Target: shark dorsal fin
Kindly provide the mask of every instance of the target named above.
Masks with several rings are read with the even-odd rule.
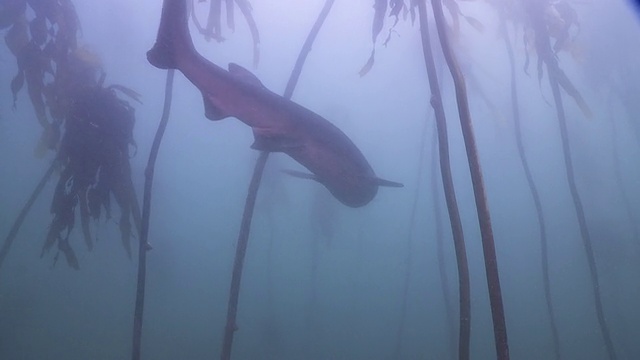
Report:
[[[264,87],[260,80],[251,72],[245,68],[235,63],[229,63],[228,68],[231,75],[246,83],[252,84],[260,87]]]

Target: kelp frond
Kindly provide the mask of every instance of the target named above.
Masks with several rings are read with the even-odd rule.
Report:
[[[258,28],[252,13],[252,7],[248,0],[224,0],[226,15],[226,20],[227,26],[231,31],[235,31],[235,7],[237,6],[247,23],[252,38],[253,46],[253,66],[258,67],[260,56],[260,38]],[[221,42],[225,40],[222,31],[222,12],[223,14],[222,6],[223,0],[209,0],[209,10],[206,23],[206,27],[202,25],[195,14],[193,0],[190,3],[190,17],[198,30],[204,37],[208,41],[212,39]],[[205,2],[205,0],[201,0],[200,3]]]

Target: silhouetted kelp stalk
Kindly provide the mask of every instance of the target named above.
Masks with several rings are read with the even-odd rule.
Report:
[[[539,192],[535,183],[533,177],[524,148],[524,144],[522,134],[520,113],[518,97],[514,54],[507,28],[504,14],[501,15],[500,31],[505,43],[509,60],[511,81],[510,85],[511,89],[511,101],[514,129],[519,158],[524,171],[525,177],[533,200],[539,228],[539,232],[541,252],[541,262],[546,305],[549,318],[555,359],[561,359],[558,332],[553,308],[550,283],[549,270],[549,263],[548,259],[549,255],[547,234]]]
[[[253,66],[257,67],[260,56],[260,50],[259,46],[260,42],[258,29],[252,14],[252,9],[250,3],[246,0],[224,0],[226,11],[226,16],[227,26],[231,31],[235,31],[235,25],[234,10],[236,5],[245,19],[249,28],[252,37],[253,45]],[[206,27],[200,23],[194,10],[194,0],[191,0],[189,9],[192,20],[198,30],[205,38],[208,42],[212,39],[221,42],[225,40],[222,34],[222,4],[223,0],[209,0],[210,7]]]
[[[613,93],[611,93],[608,98],[607,103],[608,120],[611,125],[611,134],[612,138],[611,142],[612,146],[614,171],[615,179],[617,187],[620,191],[626,214],[629,220],[632,231],[632,238],[637,241],[640,240],[640,232],[638,228],[637,217],[629,200],[630,198],[628,190],[624,183],[620,164],[621,154],[618,147],[618,132],[616,124],[616,118],[613,112],[613,106],[612,101]]]
[[[450,345],[452,355],[455,354],[456,343],[455,338],[454,312],[449,286],[449,277],[446,268],[446,264],[444,250],[444,231],[442,221],[441,198],[440,196],[441,192],[438,180],[439,169],[438,168],[438,133],[436,127],[433,132],[431,153],[432,157],[431,162],[431,192],[433,201],[435,237],[437,250],[438,267],[442,294],[445,307],[445,315],[447,323],[448,335],[447,337]]]
[[[469,272],[464,235],[453,182],[449,153],[449,148],[446,119],[433,56],[425,1],[417,0],[419,14],[421,35],[423,52],[431,95],[430,104],[434,110],[437,132],[440,169],[452,233],[457,264],[459,292],[459,323],[458,346],[458,360],[469,360],[470,342],[470,293]]]
[[[238,238],[230,288],[227,316],[221,353],[221,360],[229,360],[231,357],[232,346],[234,334],[238,328],[236,320],[240,288],[244,259],[246,251],[255,201],[264,169],[270,152],[262,151],[256,163],[250,184],[246,200]],[[327,0],[302,47],[286,87],[283,97],[290,100],[298,80],[307,56],[311,50],[314,41],[335,0]]]
[[[509,359],[509,355],[507,334],[496,253],[489,211],[475,139],[469,109],[465,82],[448,39],[447,28],[440,0],[432,0],[432,6],[437,29],[445,60],[450,71],[453,79],[459,116],[470,170],[477,212],[481,235],[487,281],[494,331],[495,344],[498,360],[504,360]]]
[[[455,353],[455,334],[453,312],[448,285],[448,278],[444,256],[442,217],[440,205],[440,193],[438,183],[438,136],[436,124],[434,121],[431,152],[430,167],[431,177],[430,181],[434,212],[435,238],[438,269],[445,308],[445,315],[447,322],[447,339],[450,344],[452,357]],[[400,321],[397,333],[393,359],[402,359],[402,346],[405,330],[406,314],[409,297],[408,292],[412,272],[413,258],[414,234],[416,226],[416,211],[419,198],[420,185],[423,180],[423,171],[425,164],[426,142],[428,125],[432,120],[427,120],[424,124],[420,139],[418,169],[416,177],[416,192],[414,196],[409,219],[409,229],[407,245],[407,252],[405,261],[406,267],[405,276],[403,280],[403,294],[400,312]]]
[[[310,292],[307,310],[307,320],[310,326],[316,328],[318,318],[317,314],[314,310],[317,304],[318,291],[317,279],[318,281],[318,269],[323,249],[329,249],[334,236],[337,217],[336,205],[338,204],[333,197],[329,195],[324,187],[318,187],[314,190],[309,217],[309,223],[311,230],[310,242],[311,262],[309,286]]]
[[[141,223],[138,256],[138,267],[136,293],[132,338],[132,360],[139,360],[141,355],[141,342],[143,319],[146,282],[146,253],[150,248],[148,240],[150,217],[152,188],[155,169],[155,164],[161,143],[169,118],[172,99],[173,82],[175,70],[171,69],[167,71],[165,87],[165,95],[163,109],[160,122],[153,141],[145,172],[145,177]]]
[[[576,186],[571,154],[566,117],[560,91],[560,86],[573,98],[586,116],[591,116],[591,111],[579,93],[559,66],[551,46],[550,37],[545,22],[544,4],[533,0],[526,0],[526,7],[530,22],[535,34],[535,46],[539,59],[539,77],[541,77],[542,63],[546,64],[549,82],[553,95],[560,132],[566,175],[576,214],[589,268],[597,318],[609,359],[613,360],[617,358],[604,313],[601,296],[597,269],[591,240],[581,199]]]
[[[408,291],[410,283],[413,263],[413,249],[414,243],[413,239],[416,226],[416,213],[420,190],[420,185],[422,181],[424,166],[425,148],[427,133],[427,127],[428,121],[425,121],[421,132],[419,150],[416,179],[416,190],[414,195],[409,218],[409,231],[407,235],[405,266],[405,274],[402,285],[402,296],[400,314],[400,320],[396,335],[396,343],[392,359],[401,359],[402,342],[404,337],[405,326],[408,301]]]
[[[54,160],[49,167],[35,188],[14,222],[9,233],[5,239],[2,247],[0,250],[0,268],[1,268],[13,242],[17,235],[20,228],[32,206],[37,199],[46,184],[51,177],[56,167],[56,161]]]

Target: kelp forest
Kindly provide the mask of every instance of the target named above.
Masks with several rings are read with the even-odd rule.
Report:
[[[171,0],[155,1],[0,0],[0,64],[0,359],[332,359],[570,359],[619,360],[640,358],[640,282],[640,165],[636,160],[640,155],[640,9],[626,0],[280,0]]]

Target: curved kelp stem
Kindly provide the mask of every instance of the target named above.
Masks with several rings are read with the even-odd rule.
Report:
[[[409,231],[407,241],[407,251],[404,263],[406,268],[402,286],[402,302],[400,312],[400,321],[396,336],[396,343],[394,351],[393,359],[402,359],[402,342],[404,336],[408,298],[408,293],[413,263],[413,247],[414,243],[413,239],[416,225],[416,214],[420,190],[420,186],[422,182],[424,166],[425,148],[427,133],[427,122],[425,121],[420,138],[419,154],[416,179],[416,191],[413,197],[409,222]]]
[[[264,168],[268,159],[269,152],[261,152],[256,164],[250,185],[241,222],[241,227],[238,238],[230,288],[230,292],[225,329],[221,354],[221,360],[230,360],[234,334],[238,327],[236,323],[237,308],[245,253],[246,251],[255,202],[261,179]],[[285,99],[290,99],[300,74],[302,67],[307,56],[311,50],[313,43],[330,9],[335,0],[327,0],[313,27],[304,43],[286,87],[284,95]]]
[[[298,81],[305,61],[312,48],[313,43],[323,24],[335,0],[326,0],[326,1],[319,15],[302,47],[284,91],[283,97],[287,99],[291,98]]]
[[[615,179],[617,187],[620,191],[621,196],[626,214],[632,228],[632,238],[636,241],[640,240],[639,224],[634,220],[637,218],[630,201],[630,194],[624,183],[623,178],[620,160],[622,156],[619,148],[618,133],[616,122],[616,118],[613,113],[612,94],[608,98],[607,110],[608,116],[608,121],[611,125],[611,137],[612,151]]]
[[[616,354],[604,314],[601,296],[597,269],[591,240],[581,199],[576,186],[566,118],[560,89],[561,83],[566,92],[575,99],[575,88],[570,87],[574,92],[567,91],[567,85],[568,79],[559,66],[552,50],[547,29],[544,23],[544,10],[540,4],[534,1],[527,1],[530,18],[535,33],[536,49],[540,58],[547,66],[548,77],[554,100],[560,131],[566,175],[578,222],[580,232],[587,258],[592,286],[597,318],[603,338],[609,360],[616,360]]]
[[[433,133],[432,146],[431,173],[431,192],[433,200],[435,236],[437,251],[438,267],[442,294],[445,307],[445,314],[447,322],[447,337],[453,354],[455,354],[455,337],[454,314],[449,287],[449,277],[447,272],[444,251],[444,236],[442,222],[441,196],[440,187],[437,180],[439,171],[437,166],[438,144],[438,137],[437,128],[435,128]]]
[[[263,172],[268,158],[269,152],[261,152],[254,169],[246,200],[239,234],[237,243],[231,283],[223,344],[221,355],[221,359],[226,360],[230,359],[234,334],[238,327],[236,323],[240,286],[245,255],[247,247],[254,206]]]
[[[442,4],[440,0],[433,0],[432,5],[439,37],[445,59],[452,76],[455,88],[457,105],[471,176],[477,212],[481,234],[485,265],[494,331],[497,359],[502,360],[509,359],[507,334],[497,260],[488,204],[486,197],[483,179],[469,110],[468,101],[464,79],[448,39],[447,30],[442,9]]]
[[[53,173],[56,166],[56,160],[54,160],[45,173],[35,188],[14,222],[0,250],[0,269],[9,251],[12,244],[16,237],[21,226],[29,211]]]
[[[541,258],[543,277],[543,284],[546,304],[551,330],[555,359],[559,360],[561,358],[560,351],[559,338],[552,301],[549,272],[549,261],[548,242],[546,229],[541,202],[538,190],[533,177],[524,148],[521,125],[518,97],[514,54],[505,21],[502,19],[500,27],[507,51],[510,65],[511,85],[511,101],[515,135],[518,153],[529,189],[531,193],[535,208],[539,230],[541,253]]]
[[[146,252],[149,248],[148,237],[150,217],[151,195],[155,165],[163,135],[166,129],[169,117],[172,99],[173,82],[175,69],[167,70],[167,75],[165,87],[165,95],[162,116],[156,133],[154,139],[145,171],[145,178],[141,224],[140,232],[138,258],[138,269],[133,331],[132,360],[139,360],[141,353],[141,340],[143,320],[146,274]]]
[[[430,39],[425,1],[418,1],[419,17],[423,51],[431,94],[431,105],[434,110],[437,128],[438,138],[440,168],[453,239],[456,256],[459,287],[459,319],[458,360],[469,360],[470,332],[470,293],[469,272],[464,235],[453,183],[449,153],[449,149],[446,120],[443,104],[437,77]]]

